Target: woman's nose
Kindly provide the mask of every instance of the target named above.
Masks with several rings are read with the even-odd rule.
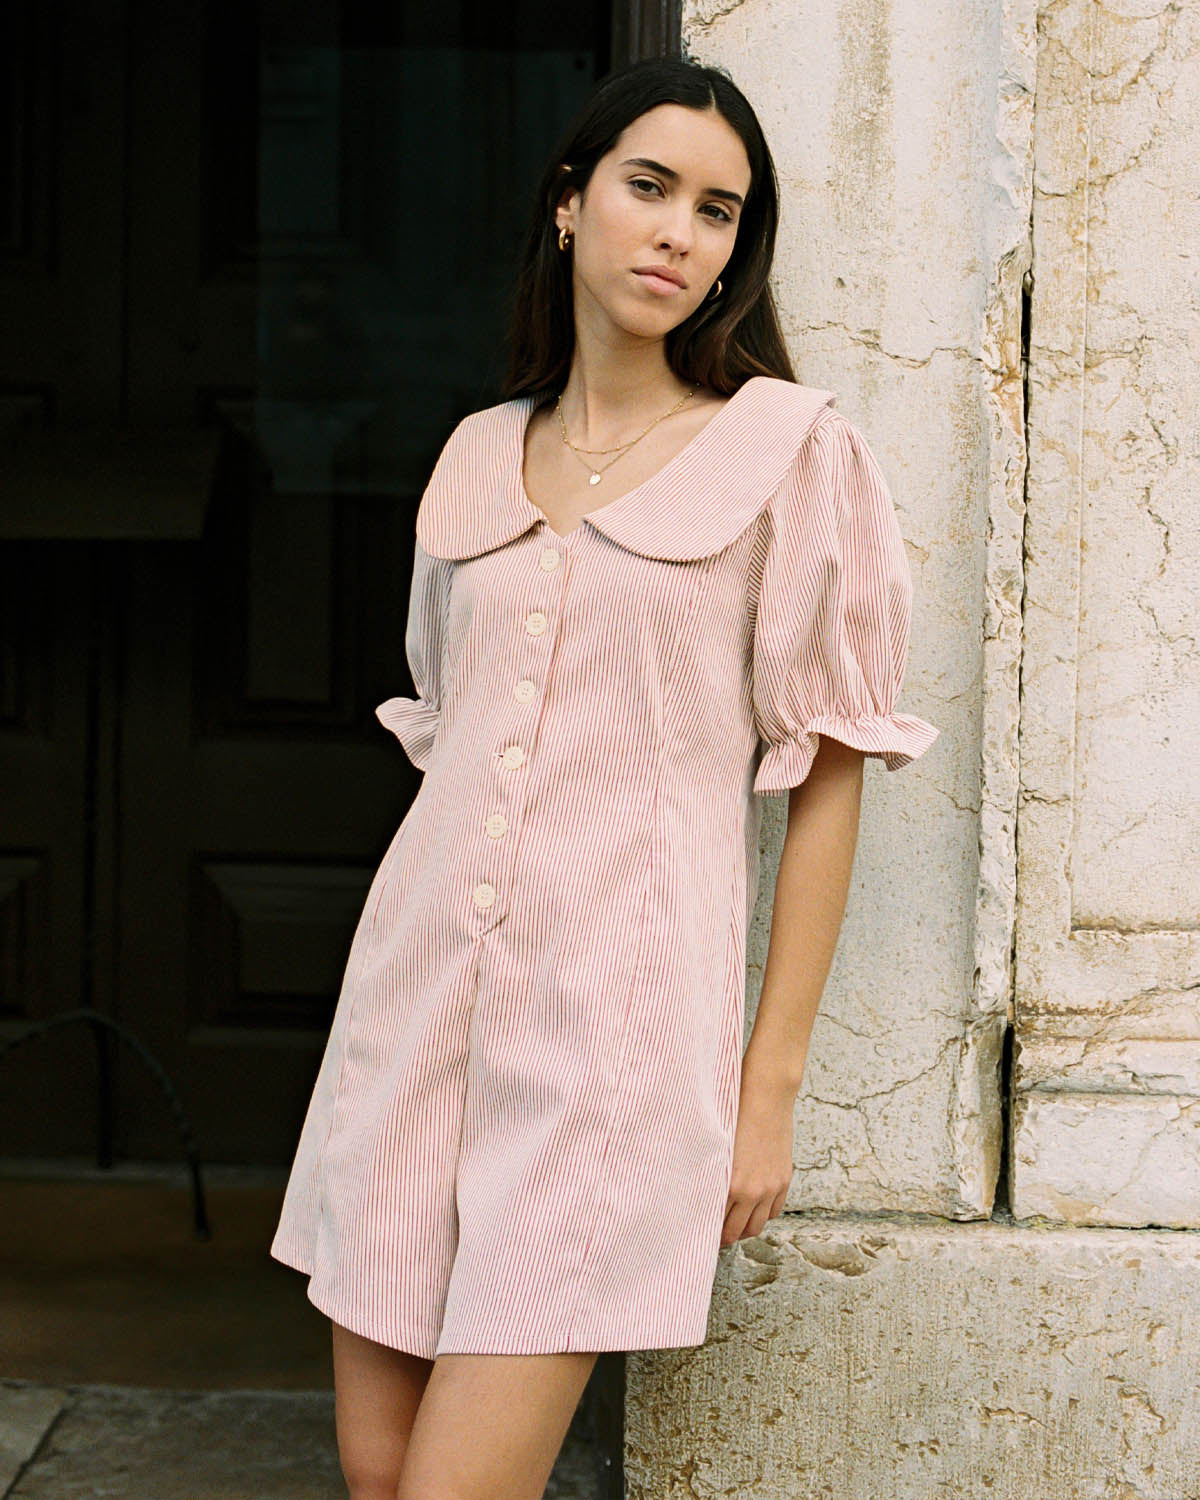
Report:
[[[668,248],[678,254],[685,253],[690,246],[690,228],[687,224],[671,221],[661,226],[656,243],[660,248]]]

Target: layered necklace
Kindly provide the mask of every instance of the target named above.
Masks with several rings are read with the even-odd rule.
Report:
[[[556,408],[563,442],[578,458],[589,471],[589,485],[597,484],[606,470],[662,421],[677,411],[692,398],[699,387],[698,383],[693,385],[670,410],[658,417],[632,440],[616,448],[600,450],[588,450],[572,444],[567,435],[562,410],[562,393],[557,397]],[[592,466],[583,455],[598,456],[611,453],[616,455],[598,468]]]

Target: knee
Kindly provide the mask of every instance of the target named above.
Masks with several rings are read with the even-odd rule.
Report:
[[[402,1480],[398,1488],[389,1496],[389,1500],[477,1500],[478,1491],[474,1490],[469,1492],[456,1488],[448,1488],[441,1484],[431,1487],[425,1484],[416,1484]]]
[[[368,1452],[341,1456],[341,1467],[348,1493],[348,1500],[396,1500],[399,1492],[402,1458]]]
[[[399,1473],[343,1466],[343,1475],[348,1489],[348,1500],[396,1500],[399,1492]]]
[[[419,1462],[406,1465],[397,1487],[388,1500],[479,1500],[480,1491],[478,1486],[464,1488],[456,1483],[452,1475],[446,1472],[445,1464],[432,1465]],[[484,1494],[493,1497],[500,1492],[491,1486]]]
[[[406,1466],[397,1488],[389,1494],[388,1500],[494,1500],[501,1495],[507,1500],[522,1500],[534,1492],[523,1486],[515,1486],[494,1476],[486,1479],[478,1474],[468,1477],[456,1477],[446,1471],[446,1466],[438,1462],[435,1473],[431,1473],[429,1465],[413,1464]],[[535,1490],[538,1497],[543,1495],[545,1486],[541,1485]]]

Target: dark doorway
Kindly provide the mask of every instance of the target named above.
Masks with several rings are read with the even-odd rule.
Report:
[[[28,4],[6,6],[0,198],[6,309],[0,339],[0,415],[7,428],[0,576],[4,637],[0,714],[0,1022],[7,1027],[90,1003],[134,1032],[174,1080],[204,1161],[284,1165],[293,1149],[355,922],[373,870],[415,792],[417,774],[372,713],[386,697],[411,691],[402,645],[416,503],[441,443],[460,416],[497,398],[505,304],[528,200],[541,160],[584,91],[611,61],[608,4],[424,5],[358,0]],[[177,1160],[178,1141],[159,1082],[134,1052],[103,1036],[100,1071],[89,1032],[61,1030],[2,1059],[0,1155]]]

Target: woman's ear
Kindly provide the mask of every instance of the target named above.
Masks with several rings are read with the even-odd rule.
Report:
[[[565,227],[573,229],[571,218],[576,206],[575,200],[579,197],[578,188],[565,188],[560,195],[554,214],[556,227],[560,229]],[[569,164],[559,163],[559,175],[567,173],[571,170]]]

